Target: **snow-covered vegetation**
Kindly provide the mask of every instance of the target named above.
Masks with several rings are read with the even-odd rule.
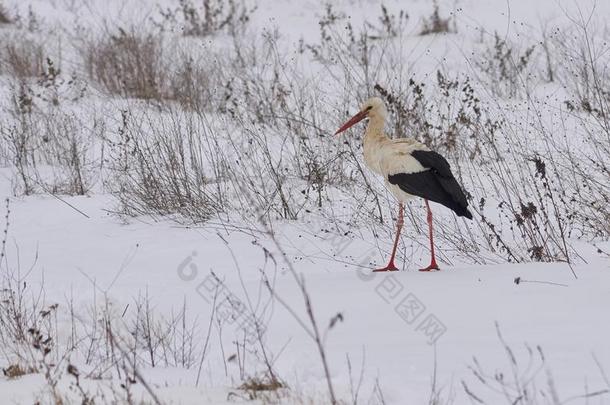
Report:
[[[605,1],[519,0],[297,1],[293,0],[0,0],[0,187],[6,200],[1,253],[0,349],[0,396],[16,403],[108,403],[467,404],[610,403],[610,330],[607,311],[610,291],[610,7]],[[434,204],[437,252],[443,271],[426,275],[415,271],[428,257],[424,202],[415,199],[406,207],[405,226],[398,253],[399,273],[373,275],[370,270],[383,263],[393,241],[395,201],[381,180],[362,161],[362,126],[333,137],[335,130],[371,96],[382,97],[390,113],[386,131],[391,137],[414,137],[445,156],[466,192],[475,220],[467,221]]]

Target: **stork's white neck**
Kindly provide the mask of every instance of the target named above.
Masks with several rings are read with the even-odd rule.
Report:
[[[374,147],[376,144],[389,139],[384,133],[385,117],[378,115],[369,118],[369,121],[365,132],[364,143],[365,149],[368,145]]]
[[[370,116],[363,141],[364,157],[366,165],[372,170],[381,174],[381,170],[379,166],[379,159],[383,143],[384,143],[390,140],[384,133],[385,116],[380,115]]]

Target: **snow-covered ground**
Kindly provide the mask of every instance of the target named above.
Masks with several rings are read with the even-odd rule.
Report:
[[[458,265],[433,274],[414,271],[371,275],[369,268],[323,257],[318,246],[329,242],[323,238],[307,238],[297,226],[282,224],[279,231],[291,245],[287,253],[296,255],[295,268],[304,275],[317,318],[323,327],[338,312],[344,317],[328,334],[326,345],[333,380],[342,397],[350,398],[347,355],[350,359],[354,381],[363,373],[361,397],[366,404],[378,380],[387,403],[425,403],[429,397],[432,378],[436,367],[436,383],[446,396],[455,396],[457,403],[468,403],[460,383],[465,380],[481,398],[497,404],[490,390],[481,390],[469,368],[475,356],[490,375],[500,371],[512,379],[509,359],[497,335],[496,322],[516,357],[523,374],[540,364],[531,364],[525,344],[533,348],[540,344],[546,356],[545,368],[536,375],[538,389],[547,387],[547,367],[562,398],[598,391],[606,386],[593,356],[603,365],[610,363],[607,304],[610,296],[610,273],[607,260],[600,260],[592,251],[585,264],[574,266],[579,278],[575,280],[566,264],[508,264],[484,266]],[[18,244],[22,267],[28,268],[36,251],[38,263],[28,277],[33,284],[45,277],[47,301],[64,305],[71,299],[79,309],[91,304],[94,294],[107,294],[113,305],[121,310],[134,301],[132,297],[147,291],[156,310],[166,313],[187,306],[190,318],[197,316],[204,330],[210,313],[211,289],[200,285],[209,279],[210,269],[223,278],[228,290],[244,299],[244,287],[255,302],[260,286],[259,269],[272,273],[275,267],[267,262],[260,244],[273,251],[273,245],[263,235],[227,231],[217,224],[196,229],[185,229],[169,222],[152,223],[135,221],[125,226],[106,213],[107,199],[83,197],[67,200],[91,217],[86,218],[51,197],[12,199],[11,244]],[[276,304],[267,313],[266,341],[269,351],[278,358],[274,366],[291,387],[321,397],[314,403],[323,403],[324,375],[313,342],[283,308]],[[212,337],[200,388],[193,388],[197,370],[149,370],[151,382],[165,402],[181,403],[218,403],[236,383],[236,365],[229,362],[227,378],[217,335]],[[303,316],[303,301],[292,277],[279,261],[274,289]],[[22,384],[29,392],[44,388],[43,377],[30,377],[3,383],[6,394],[17,402],[26,401],[17,388]],[[362,252],[372,250],[366,243],[353,242],[343,252],[363,261]],[[227,324],[224,331],[229,342],[239,327]],[[235,351],[226,341],[225,358]],[[371,252],[378,264],[384,259]]]
[[[294,220],[276,218],[270,225],[234,212],[223,213],[197,224],[144,215],[129,217],[116,215],[118,203],[100,178],[85,196],[52,195],[43,192],[26,196],[18,190],[18,169],[7,163],[0,171],[0,189],[10,209],[2,263],[3,288],[23,289],[23,299],[38,301],[37,311],[57,303],[54,318],[37,324],[57,333],[56,359],[45,361],[35,349],[32,357],[41,361],[37,371],[13,378],[6,375],[8,367],[19,362],[8,346],[0,360],[5,376],[0,379],[0,403],[60,403],[82,403],[81,389],[96,403],[138,403],[219,404],[240,402],[314,404],[330,403],[328,383],[306,304],[310,300],[336,397],[340,403],[377,404],[563,403],[610,404],[610,261],[607,234],[580,238],[576,231],[568,238],[574,260],[549,263],[510,263],[480,239],[477,251],[457,252],[456,245],[439,236],[442,272],[416,272],[429,259],[424,228],[406,225],[398,254],[403,271],[373,274],[369,270],[384,264],[390,247],[392,200],[383,196],[384,226],[371,226],[352,220],[357,209],[369,209],[372,205],[360,205],[359,196],[328,188],[326,210],[306,209]],[[495,0],[438,1],[442,14],[454,16],[457,34],[418,36],[421,19],[432,12],[431,1],[386,2],[390,10],[406,9],[410,20],[403,43],[411,60],[403,60],[420,80],[435,80],[438,66],[449,72],[472,69],[470,54],[481,46],[482,33],[500,32],[520,49],[529,45],[542,24],[570,24],[569,15],[595,16],[597,24],[607,24],[610,2]],[[147,21],[158,12],[158,4],[146,1],[88,1],[71,9],[77,1],[6,1],[5,9],[25,16],[30,8],[51,31],[65,29],[73,40],[74,21],[100,28],[106,22]],[[276,26],[281,38],[279,47],[294,50],[302,39],[307,43],[319,41],[319,22],[326,5],[317,1],[259,0],[252,16],[252,37]],[[355,26],[379,16],[379,2],[348,0],[331,3]],[[100,111],[109,112],[108,129],[117,133],[122,102],[95,90],[85,97]],[[269,378],[271,370],[286,387],[275,392],[240,390],[244,382]],[[533,78],[536,91],[561,105],[565,87]],[[434,206],[440,228],[478,231],[471,222],[457,222],[439,206]],[[512,100],[500,102],[506,114],[529,114],[529,107]],[[230,42],[224,34],[199,42],[204,51]],[[127,348],[110,340],[141,342],[135,352],[119,353]],[[93,327],[116,321],[115,338]],[[413,200],[410,211],[423,224],[422,202]],[[63,357],[58,345],[67,341],[80,346]],[[67,364],[76,365],[81,375],[79,387]],[[329,126],[328,148],[339,148],[340,141],[331,138]],[[289,186],[288,195],[299,195],[301,186]],[[329,222],[328,210],[336,213],[336,222]],[[361,100],[354,99],[349,111],[355,111]],[[76,69],[73,55],[64,64]],[[133,319],[141,323],[134,337]],[[551,112],[540,121],[556,119]],[[69,107],[79,111],[81,101]],[[480,253],[484,260],[469,260]],[[312,73],[321,66],[311,63]]]

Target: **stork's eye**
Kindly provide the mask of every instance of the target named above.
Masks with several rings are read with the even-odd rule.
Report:
[[[366,109],[366,111],[370,111],[373,107],[374,106],[367,106]]]

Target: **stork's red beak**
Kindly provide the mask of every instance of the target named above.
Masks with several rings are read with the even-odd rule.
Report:
[[[362,120],[367,117],[369,111],[367,110],[363,110],[358,113],[351,118],[351,119],[346,122],[336,131],[335,135],[337,135],[343,132]]]

